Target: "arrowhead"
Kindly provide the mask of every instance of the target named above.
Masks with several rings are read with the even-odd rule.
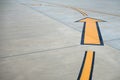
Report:
[[[74,22],[106,22],[103,20],[98,19],[87,17],[80,20]]]

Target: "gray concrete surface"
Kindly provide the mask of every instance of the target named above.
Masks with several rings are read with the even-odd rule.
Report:
[[[120,17],[120,7],[119,9],[120,1],[118,0],[114,0],[116,1],[110,0],[104,0],[100,1],[92,0],[91,1],[87,0],[82,1],[80,0],[75,1],[73,0],[62,0],[64,1],[58,0],[18,0],[21,4],[31,8],[32,9],[36,11],[44,14],[68,26],[69,27],[81,32],[83,27],[83,23],[75,23],[75,21],[81,19],[85,17],[81,15],[80,12],[79,12],[74,9],[68,8],[69,7],[79,8],[86,12],[87,13],[89,17],[91,17],[104,20],[108,22],[106,23],[99,23],[100,25],[101,31],[104,38],[104,40],[106,44],[119,50],[120,48],[120,44],[119,46],[120,40],[120,27],[119,29],[120,23],[119,25]]]
[[[120,50],[119,52],[120,46],[120,30],[119,25],[120,15],[119,0],[103,0],[97,1],[93,0],[88,2],[88,0],[75,0],[77,1],[71,0],[1,0],[0,3],[0,59],[0,80],[77,80],[78,75],[82,62],[85,51],[92,50],[96,52],[94,69],[93,74],[93,80],[119,80],[120,78],[119,73],[120,75]],[[76,8],[80,8],[86,12],[88,16],[104,20],[108,22],[103,23],[99,23],[105,44],[105,46],[84,46],[80,45],[81,31],[83,27],[83,23],[75,23],[74,21],[78,20],[85,17],[77,11],[70,8],[71,6]]]

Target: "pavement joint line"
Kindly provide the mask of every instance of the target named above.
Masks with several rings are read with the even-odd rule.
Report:
[[[38,1],[36,2],[41,2],[53,5],[62,7],[71,9],[81,13],[83,17],[84,16],[88,16],[88,15],[83,9],[74,7],[72,6],[65,5],[61,4],[53,3],[42,1]],[[33,0],[33,1],[34,1],[35,0]]]
[[[116,39],[107,40],[103,41],[106,42],[115,41],[120,40],[120,38],[116,38]]]
[[[52,49],[40,50],[32,52],[19,54],[15,55],[13,55],[1,57],[0,58],[5,58],[16,57],[26,55],[34,54],[35,53],[39,53],[46,52],[59,50],[69,48],[73,47],[77,47],[81,45],[76,44],[76,45],[67,46],[56,48]]]
[[[104,12],[93,10],[85,9],[83,10],[95,13],[103,14],[113,16],[120,17],[120,15],[116,14],[115,14]]]
[[[70,28],[78,32],[83,32],[81,31],[80,31],[77,29],[73,27],[71,27],[73,26],[69,27],[68,26],[70,26],[70,25],[67,24],[62,21],[59,20],[46,14],[46,13],[40,11],[36,9],[34,9],[34,8],[22,3],[20,3],[20,4],[25,6],[33,10],[34,11],[35,11],[48,17],[54,20],[67,26],[67,27]]]
[[[119,50],[120,50],[120,49],[114,47],[107,43],[105,43],[106,45],[114,49]]]

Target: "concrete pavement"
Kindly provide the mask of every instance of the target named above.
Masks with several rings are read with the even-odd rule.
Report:
[[[43,6],[41,7],[37,4],[48,5],[48,3],[42,3],[38,1],[40,0],[28,0],[3,0],[5,1],[0,1],[0,37],[1,35],[0,42],[0,80],[55,80],[77,80],[78,75],[81,67],[85,51],[90,50],[92,50],[96,52],[94,68],[93,75],[93,80],[119,80],[120,78],[119,73],[120,75],[120,66],[119,61],[120,63],[119,39],[119,33],[120,35],[119,28],[119,17],[103,14],[87,11],[86,13],[90,16],[104,19],[109,22],[104,23],[100,23],[101,32],[103,36],[103,38],[105,42],[105,46],[84,46],[80,45],[81,33],[81,31],[83,27],[83,23],[75,23],[74,21],[84,17],[79,13],[73,10],[62,7],[56,7],[52,8],[49,6]],[[69,2],[67,0],[63,0],[65,1],[64,5],[69,3],[69,5],[72,6],[79,5],[74,1],[72,0]],[[59,0],[54,0],[56,1],[49,1],[52,3],[63,3]],[[80,4],[84,9],[84,4],[83,6],[81,2]],[[87,6],[89,4],[84,1],[84,2]],[[87,7],[93,9],[90,5]],[[73,2],[75,2],[74,4],[70,5]],[[112,32],[113,34],[108,34]],[[119,11],[115,13],[119,13]],[[110,13],[110,11],[107,12]],[[102,8],[101,11],[103,10]]]

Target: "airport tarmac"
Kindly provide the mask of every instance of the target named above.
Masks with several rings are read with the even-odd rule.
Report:
[[[102,0],[98,1],[94,0],[89,1],[87,0],[49,0],[1,0],[0,3],[0,60],[0,80],[77,80],[82,65],[85,52],[90,50],[95,51],[95,55],[94,66],[92,76],[92,80],[120,80],[120,63],[119,65],[120,59],[120,23],[119,25],[120,17],[120,0]],[[81,42],[83,30],[83,26],[84,22],[74,22],[87,17],[95,18],[106,21],[104,22],[98,22],[101,34],[103,39],[104,45],[81,45]]]

